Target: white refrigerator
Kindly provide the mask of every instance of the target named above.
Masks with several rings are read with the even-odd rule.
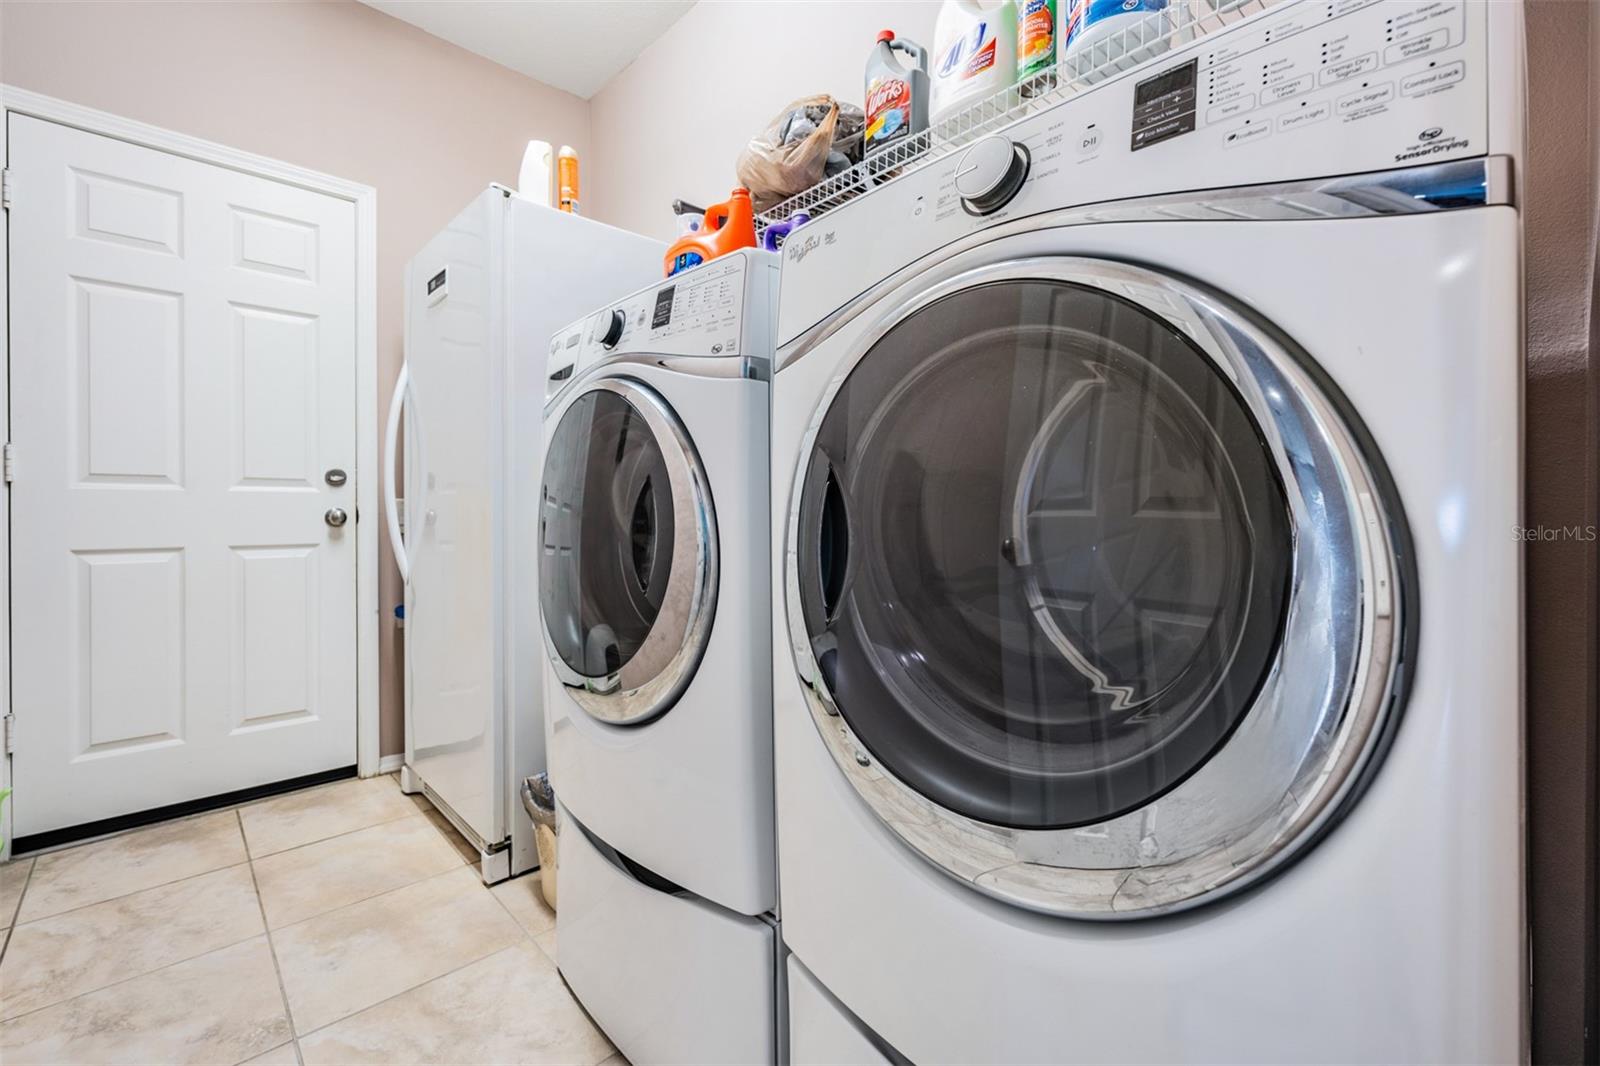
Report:
[[[425,795],[479,851],[481,876],[489,883],[530,870],[538,864],[531,827],[517,794],[523,779],[544,769],[543,680],[546,658],[539,618],[537,551],[547,357],[553,332],[581,314],[661,277],[664,244],[519,198],[505,187],[489,186],[409,262],[406,273],[405,366],[391,406],[385,452],[388,526],[404,582],[405,750],[402,787]],[[393,496],[395,449],[403,422],[405,463],[404,520]]]

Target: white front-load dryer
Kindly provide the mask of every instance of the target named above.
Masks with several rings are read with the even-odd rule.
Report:
[[[550,662],[547,714],[551,781],[565,816],[560,835],[559,966],[574,991],[616,1044],[635,1061],[765,1061],[776,1054],[778,961],[770,700],[768,414],[777,261],[770,253],[745,250],[629,295],[555,335],[559,377],[548,409],[540,557],[544,638]]]
[[[838,1004],[791,983],[791,1051],[838,1047],[846,1018],[911,1062],[1516,1061],[1524,1056],[1519,550],[1520,230],[1511,188],[1520,130],[1486,101],[1519,91],[1514,5],[1285,4],[1035,114],[811,221],[786,244],[773,412],[774,702],[783,934],[798,963]],[[1258,136],[1206,117],[1203,96],[1248,92]],[[1143,140],[1140,123],[1167,106],[1188,114]],[[1260,80],[1307,78],[1269,107]],[[1397,49],[1396,23],[1438,35]]]

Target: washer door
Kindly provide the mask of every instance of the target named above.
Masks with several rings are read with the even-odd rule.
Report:
[[[1102,261],[1059,259],[990,266],[935,285],[870,331],[825,400],[803,453],[789,522],[788,617],[815,718],[842,769],[888,825],[941,868],[998,897],[1051,913],[1112,918],[1174,910],[1243,887],[1313,840],[1348,796],[1392,720],[1400,628],[1392,511],[1352,427],[1313,378],[1307,361],[1211,294],[1145,270]]]
[[[642,383],[608,377],[588,385],[565,407],[547,449],[543,495],[540,585],[547,646],[556,674],[582,709],[600,721],[621,725],[645,722],[665,712],[688,685],[709,637],[717,586],[717,552],[715,519],[707,478],[686,432],[661,397]]]

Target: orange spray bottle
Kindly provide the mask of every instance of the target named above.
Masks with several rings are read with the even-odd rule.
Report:
[[[577,152],[569,146],[562,146],[559,152],[557,162],[558,206],[560,210],[579,215],[579,162]]]
[[[756,246],[753,206],[748,188],[735,188],[727,201],[712,205],[705,211],[703,229],[679,238],[668,250],[664,259],[664,271],[667,277],[738,249]]]

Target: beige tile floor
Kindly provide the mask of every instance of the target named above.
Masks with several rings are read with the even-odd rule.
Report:
[[[486,889],[474,872],[472,850],[426,802],[403,795],[393,777],[348,781],[168,823],[0,866],[0,1063],[550,1063],[595,1064],[624,1062],[568,993],[555,968],[555,921],[533,874]]]

